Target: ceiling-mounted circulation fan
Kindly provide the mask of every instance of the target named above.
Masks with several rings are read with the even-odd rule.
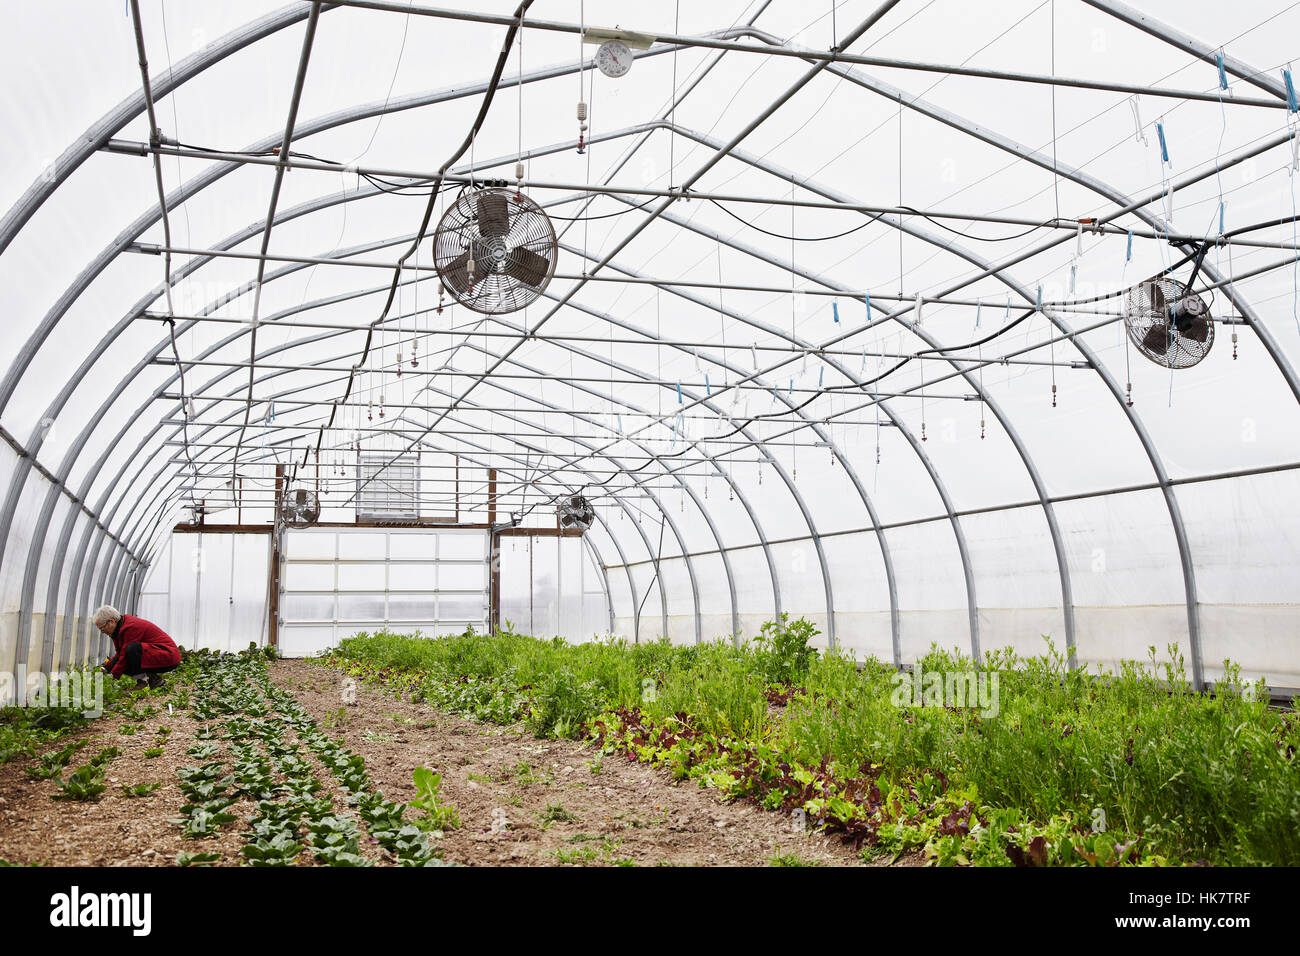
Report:
[[[486,314],[504,314],[524,308],[544,291],[555,270],[558,244],[550,218],[537,204],[517,190],[503,188],[465,190],[445,212],[436,229],[433,244],[435,266],[445,288],[455,300],[472,310]]]
[[[280,502],[279,511],[279,518],[284,527],[297,528],[305,528],[314,525],[319,518],[320,512],[319,498],[314,490],[303,488],[297,488],[286,491]]]
[[[1196,256],[1194,268],[1186,284],[1167,276],[1154,277],[1144,280],[1128,290],[1125,299],[1124,319],[1130,340],[1144,356],[1154,363],[1170,369],[1186,369],[1198,364],[1210,351],[1214,338],[1214,322],[1208,305],[1203,298],[1192,290],[1209,245],[1204,243]]]
[[[557,503],[557,517],[562,528],[574,528],[585,531],[590,528],[596,518],[595,510],[589,500],[582,495],[567,495],[560,498]]]

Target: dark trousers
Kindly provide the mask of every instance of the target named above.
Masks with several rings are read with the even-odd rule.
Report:
[[[142,653],[142,644],[138,641],[127,645],[124,651],[126,664],[125,673],[130,676],[135,677],[142,674],[160,674],[174,670],[178,665],[171,665],[160,668],[145,668],[141,667]]]

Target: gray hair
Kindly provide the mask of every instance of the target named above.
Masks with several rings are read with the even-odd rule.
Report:
[[[94,612],[92,620],[94,626],[98,627],[111,621],[120,621],[123,615],[115,608],[109,605],[104,605],[97,608]]]

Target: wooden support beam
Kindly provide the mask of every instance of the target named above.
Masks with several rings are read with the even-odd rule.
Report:
[[[281,572],[280,536],[272,532],[269,543],[268,588],[268,646],[278,648],[278,630],[279,598],[281,586]],[[275,477],[275,499],[278,507],[284,492],[285,476],[284,466],[277,463]]]

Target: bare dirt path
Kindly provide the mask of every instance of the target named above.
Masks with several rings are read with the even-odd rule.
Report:
[[[357,684],[355,706],[342,706],[342,674],[304,661],[278,661],[269,665],[273,681],[291,691],[328,734],[344,737],[344,745],[365,758],[370,778],[389,800],[408,801],[415,796],[411,772],[423,764],[442,775],[441,796],[459,810],[462,827],[446,833],[441,843],[445,860],[472,865],[767,865],[776,854],[793,854],[805,862],[827,865],[862,865],[858,856],[838,839],[796,833],[787,817],[743,803],[726,804],[691,780],[677,783],[666,773],[613,756],[602,758],[593,746],[576,742],[538,740],[519,726],[502,728],[435,711],[366,684]]]

